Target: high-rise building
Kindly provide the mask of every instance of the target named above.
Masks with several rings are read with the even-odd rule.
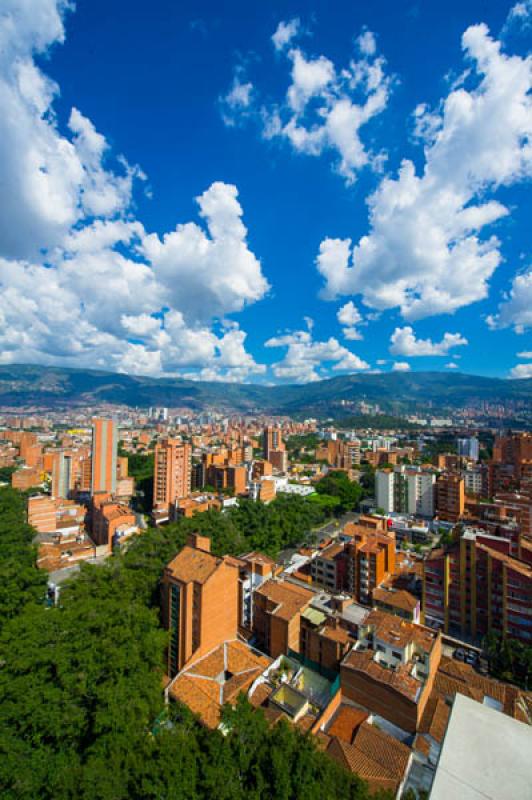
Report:
[[[385,469],[376,471],[375,483],[376,489],[376,501],[377,507],[382,508],[387,513],[392,513],[394,510],[394,472],[390,469]]]
[[[66,452],[61,451],[54,453],[52,471],[52,496],[55,498],[62,498],[67,499],[70,497],[70,493],[74,486],[74,475],[72,454]]]
[[[460,540],[445,548],[436,550],[424,561],[423,592],[423,608],[426,617],[436,620],[442,624],[446,633],[480,639],[491,631],[517,638],[530,646],[532,642],[532,566],[510,555],[512,544],[509,540],[487,534],[483,530],[466,529]]]
[[[464,480],[460,475],[452,473],[445,473],[438,476],[436,483],[436,492],[437,512],[440,519],[449,522],[457,522],[459,518],[463,515],[465,507],[465,495]]]
[[[470,437],[468,438],[459,438],[457,441],[457,449],[458,455],[469,458],[475,461],[478,461],[480,452],[479,441],[476,437]]]
[[[272,426],[267,426],[263,432],[263,453],[265,460],[270,460],[270,450],[284,450],[285,446],[282,439],[282,434],[280,428]]]
[[[187,496],[191,490],[191,446],[176,439],[165,438],[155,446],[154,481],[153,503],[154,507],[167,508],[176,500]]]
[[[436,481],[435,472],[417,467],[407,467],[403,465],[398,465],[393,469],[387,468],[376,471],[376,498],[377,506],[383,508],[386,513],[405,513],[433,518],[434,514],[434,489]]]
[[[92,424],[92,458],[91,495],[99,492],[114,493],[116,489],[117,455],[118,432],[115,421],[111,419],[95,418]]]
[[[199,658],[225,641],[236,639],[240,617],[239,588],[239,562],[229,556],[217,557],[210,553],[210,539],[192,533],[187,544],[168,565],[164,572],[162,585],[163,593],[163,622],[170,632],[168,660],[169,675],[173,677],[187,664]]]

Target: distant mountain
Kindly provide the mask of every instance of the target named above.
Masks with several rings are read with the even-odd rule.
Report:
[[[290,415],[349,416],[351,402],[362,400],[379,404],[383,410],[396,413],[427,409],[444,410],[481,402],[498,403],[516,402],[530,410],[532,406],[532,379],[508,380],[468,375],[460,373],[426,372],[346,375],[305,385],[272,386],[194,381],[170,378],[159,379],[100,371],[26,365],[0,366],[0,407],[29,406],[55,408],[108,403],[142,407],[161,406],[187,408],[196,411],[212,408],[229,411],[247,412],[260,411]]]

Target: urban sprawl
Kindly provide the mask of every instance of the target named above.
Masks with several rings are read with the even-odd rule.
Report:
[[[384,430],[374,407],[358,409],[376,422],[366,428],[346,429],[329,420],[234,415],[164,408],[137,409],[109,406],[47,411],[25,410],[0,416],[0,473],[5,493],[16,491],[24,500],[35,547],[36,566],[48,576],[43,604],[52,609],[61,606],[64,591],[87,570],[97,570],[126,555],[156,531],[178,531],[181,538],[159,574],[159,616],[167,632],[161,692],[168,710],[187,706],[200,726],[227,734],[229,727],[224,710],[245,699],[272,727],[284,719],[345,770],[367,780],[370,792],[387,791],[390,797],[462,797],[449,791],[449,775],[467,752],[476,798],[494,770],[514,787],[508,796],[523,797],[523,785],[530,792],[532,693],[528,691],[532,670],[532,433],[484,426],[470,411],[459,418],[409,417]],[[232,519],[242,538],[223,544]]]

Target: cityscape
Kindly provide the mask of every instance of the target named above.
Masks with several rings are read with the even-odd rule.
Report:
[[[76,581],[91,581],[94,569],[112,575],[118,570],[155,569],[156,606],[166,644],[162,646],[160,712],[152,723],[169,734],[185,706],[202,728],[232,735],[227,709],[244,701],[272,727],[283,720],[342,770],[365,781],[371,796],[443,797],[448,788],[447,761],[463,748],[463,726],[483,739],[483,751],[503,769],[514,762],[521,771],[511,777],[514,787],[529,790],[528,758],[532,717],[531,669],[532,637],[532,435],[449,418],[397,419],[391,428],[389,418],[364,404],[357,409],[373,422],[353,429],[315,419],[242,416],[168,408],[90,408],[1,416],[0,449],[3,503],[31,527],[26,545],[47,598],[40,603],[53,614],[67,604]],[[499,742],[499,725],[508,728],[508,741]],[[16,614],[7,596],[7,617]]]
[[[398,0],[225,1],[0,0],[0,800],[532,800],[532,275],[530,239],[532,159],[532,0]]]

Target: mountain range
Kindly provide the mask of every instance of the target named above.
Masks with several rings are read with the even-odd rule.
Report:
[[[379,405],[383,411],[395,413],[432,409],[442,411],[482,402],[506,404],[512,401],[529,413],[532,408],[532,379],[513,380],[470,375],[461,373],[417,372],[345,375],[308,384],[266,386],[262,385],[194,381],[175,378],[157,378],[91,370],[31,365],[0,365],[0,408],[17,407],[60,408],[84,405],[119,404],[136,407],[162,406],[200,411],[207,409],[241,412],[262,412],[294,415],[345,416],[352,412],[352,404],[362,400]]]

